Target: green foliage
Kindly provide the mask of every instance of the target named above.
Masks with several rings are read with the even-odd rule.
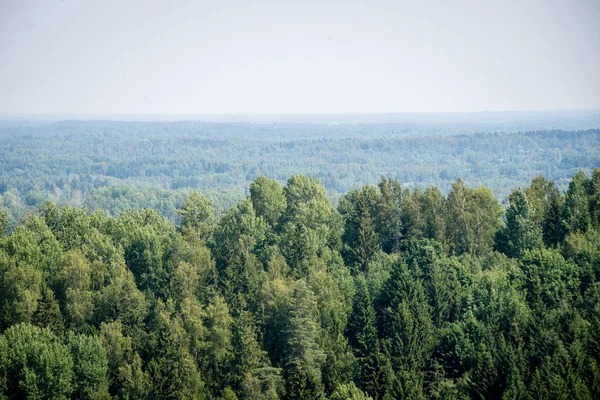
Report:
[[[487,188],[471,188],[458,179],[447,196],[435,186],[421,191],[384,176],[379,185],[353,190],[341,197],[336,211],[318,180],[304,176],[292,176],[285,187],[268,178],[257,178],[248,197],[219,215],[213,214],[206,199],[193,193],[184,207],[179,228],[153,211],[131,211],[116,217],[40,202],[40,216],[30,215],[0,237],[0,398],[237,399],[337,399],[598,398],[600,394],[600,233],[597,221],[599,171],[594,170],[591,180],[577,173],[565,195],[540,176],[525,190],[512,191],[502,220],[502,208]]]
[[[345,245],[343,251],[344,258],[347,264],[353,267],[355,271],[364,270],[370,260],[380,248],[380,243],[373,217],[370,211],[375,208],[378,198],[375,188],[366,186],[361,191],[355,190],[350,192],[341,199],[338,209],[340,213],[344,218],[346,222],[342,239]]]
[[[264,218],[268,225],[274,228],[277,227],[280,218],[286,209],[286,198],[283,189],[280,184],[276,181],[263,176],[258,176],[250,185],[250,196],[253,206],[256,211],[257,216]]]
[[[10,213],[8,209],[4,207],[0,207],[0,237],[6,234],[9,225],[10,219]]]
[[[318,344],[319,328],[316,321],[316,315],[317,309],[314,295],[303,280],[299,280],[295,285],[292,297],[291,309],[288,316],[286,337],[287,342],[285,370],[288,387],[286,392],[287,398],[318,398],[323,392],[321,368],[326,359],[326,355]]]
[[[72,383],[74,362],[67,346],[63,345],[57,337],[47,328],[40,328],[27,324],[16,324],[7,329],[0,337],[0,387],[3,395],[10,398],[53,399],[65,399],[71,396],[74,388]]]
[[[577,267],[573,264],[565,260],[559,252],[555,250],[533,250],[525,253],[521,260],[521,267],[524,277],[524,284],[529,302],[533,305],[544,305],[550,308],[555,308],[559,306],[562,301],[570,302],[577,298],[578,286],[579,279]]]
[[[354,383],[350,382],[349,384],[340,384],[330,398],[330,400],[372,400],[372,397],[369,396],[356,387]]]
[[[580,170],[577,174],[574,175],[570,183],[567,191],[565,197],[563,216],[563,222],[566,233],[577,232],[586,232],[591,222],[589,208],[590,202],[588,198],[587,189],[589,181],[584,172]]]
[[[68,343],[73,359],[73,367],[75,390],[73,394],[76,398],[85,399],[109,399],[107,371],[108,367],[107,354],[99,338],[85,335],[70,334],[68,338]]]
[[[506,225],[504,229],[498,232],[496,236],[496,246],[499,250],[512,257],[519,257],[525,250],[538,249],[543,246],[541,225],[535,220],[538,219],[535,208],[530,204],[526,195],[522,190],[518,189],[510,194],[509,199],[509,206],[505,213]]]
[[[181,216],[183,227],[188,227],[197,231],[201,231],[204,227],[205,224],[212,214],[212,205],[211,201],[199,193],[194,191],[188,197],[182,207],[177,213]]]
[[[501,206],[488,189],[481,187],[476,189],[472,189],[465,186],[462,180],[458,179],[452,186],[446,201],[446,213],[447,217],[446,228],[446,239],[451,252],[458,254],[467,253],[478,256],[486,254],[492,246],[494,236],[500,225]]]

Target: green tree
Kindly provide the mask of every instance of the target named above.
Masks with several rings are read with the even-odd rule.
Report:
[[[421,210],[424,220],[424,232],[426,238],[433,239],[440,243],[444,243],[445,225],[445,201],[444,197],[438,188],[434,186],[428,187],[420,198]]]
[[[216,295],[206,308],[204,324],[206,328],[206,333],[204,349],[202,356],[202,373],[209,389],[214,393],[218,393],[219,389],[229,384],[231,379],[230,373],[231,363],[233,358],[232,337],[232,326],[233,320],[229,312],[229,309],[223,297]]]
[[[287,207],[282,219],[283,223],[281,245],[281,251],[291,268],[298,270],[301,277],[306,271],[301,271],[303,263],[324,250],[330,241],[330,237],[332,233],[331,227],[334,216],[333,210],[324,188],[318,180],[302,175],[294,175],[288,179],[287,185],[284,190],[286,197]]]
[[[133,274],[123,265],[119,265],[112,273],[108,280],[108,284],[96,293],[96,300],[95,319],[97,323],[105,321],[117,320],[123,323],[127,331],[131,334],[134,332],[136,327],[140,327],[148,313],[148,305],[145,297],[143,293],[137,289]]]
[[[276,181],[263,176],[259,176],[250,185],[250,199],[258,217],[262,217],[271,228],[276,228],[282,215],[286,209],[286,199],[284,191],[280,184]]]
[[[73,375],[75,389],[72,395],[80,399],[109,399],[108,386],[108,364],[106,351],[98,337],[83,335],[78,335],[71,333],[68,338],[68,344],[73,360]]]
[[[414,371],[421,370],[433,351],[434,339],[434,327],[431,316],[431,311],[421,279],[416,279],[405,264],[399,263],[395,267],[391,277],[387,283],[384,292],[383,306],[385,311],[385,316],[383,321],[384,333],[389,347],[389,351],[393,368],[396,372],[402,368]]]
[[[358,361],[358,368],[356,382],[360,388],[376,399],[383,398],[388,388],[389,380],[389,368],[386,357],[381,353],[377,330],[377,320],[372,298],[370,294],[366,281],[363,276],[358,276],[356,280],[356,293],[354,299],[354,303],[348,326],[348,331],[351,343],[355,350]]]
[[[402,224],[400,216],[400,207],[404,193],[400,184],[397,180],[388,177],[382,176],[378,185],[380,193],[379,201],[377,205],[376,220],[377,232],[381,240],[381,245],[383,250],[388,253],[399,251]]]
[[[512,257],[520,257],[525,250],[541,248],[543,245],[541,228],[535,219],[535,211],[528,201],[525,192],[518,188],[509,195],[509,205],[505,215],[506,223],[506,227],[497,234],[497,247],[506,254]]]
[[[63,252],[61,244],[57,241],[54,235],[41,218],[33,216],[29,216],[15,229],[13,233],[6,238],[1,244],[7,255],[11,257],[17,265],[24,264],[38,271],[42,272],[43,279],[54,289],[59,283],[59,277],[62,264],[62,260]]]
[[[73,360],[67,346],[63,345],[57,337],[47,328],[40,328],[27,324],[16,324],[5,330],[0,338],[0,383],[1,395],[7,398],[64,399],[70,397],[73,391]]]
[[[495,234],[500,225],[501,207],[489,189],[483,188],[472,189],[465,186],[460,178],[452,186],[446,201],[446,241],[451,252],[455,254],[468,253],[474,255],[483,255],[491,249]]]
[[[330,398],[330,400],[373,400],[373,398],[369,396],[356,387],[354,383],[352,382],[346,384],[340,384]]]
[[[566,193],[563,211],[563,222],[566,233],[577,232],[586,232],[591,222],[589,207],[589,201],[587,193],[587,188],[589,181],[585,173],[581,170],[573,176]]]
[[[198,232],[206,234],[205,230],[207,229],[207,222],[212,215],[212,202],[200,193],[193,191],[188,197],[180,210],[177,211],[182,220],[182,227],[190,228]]]
[[[378,197],[374,187],[366,186],[359,190],[351,191],[342,198],[338,207],[339,212],[345,218],[345,227],[342,239],[344,244],[343,251],[344,258],[347,264],[354,267],[354,272],[364,270],[367,264],[374,255],[380,248],[379,238],[375,230],[374,220],[372,216],[372,211],[374,208]]]
[[[59,336],[62,335],[64,328],[64,323],[58,302],[55,299],[53,291],[46,285],[42,285],[41,290],[41,296],[38,302],[37,308],[34,313],[32,319],[32,323],[40,327],[46,327],[52,330],[52,332]]]
[[[326,359],[325,354],[320,347],[317,341],[319,334],[319,328],[316,321],[317,306],[313,294],[302,279],[295,283],[292,299],[292,303],[287,323],[287,344],[285,366],[285,374],[288,386],[286,393],[287,398],[294,399],[300,399],[317,398],[323,394],[321,368]]]
[[[10,215],[9,210],[3,207],[0,207],[0,237],[4,236],[7,232],[10,220]]]
[[[185,331],[177,318],[171,319],[164,305],[159,301],[154,312],[153,331],[154,339],[153,356],[148,365],[148,371],[152,380],[152,391],[151,398],[170,399],[201,399],[205,397],[204,383],[193,359],[187,349]]]
[[[232,379],[237,390],[241,398],[248,399],[277,399],[281,390],[281,369],[272,367],[267,357],[267,353],[262,349],[257,339],[257,331],[250,313],[246,311],[241,311],[237,318],[234,319],[232,333],[232,347],[233,351],[232,374]]]
[[[558,192],[554,192],[549,199],[545,212],[542,224],[543,236],[544,242],[548,247],[552,246],[556,246],[564,239],[564,228],[562,218],[563,202],[563,198]]]
[[[133,342],[131,337],[126,336],[122,334],[123,326],[118,320],[117,322],[103,323],[100,328],[100,339],[106,352],[108,367],[108,372],[109,392],[111,396],[121,399],[131,399],[147,397],[150,391],[151,385],[150,378],[146,372],[142,370],[141,359],[137,353],[133,350]]]
[[[546,180],[541,174],[533,179],[530,186],[526,188],[525,193],[532,210],[531,209],[532,218],[537,225],[541,225],[549,205],[550,199],[554,196],[560,193],[554,182]]]
[[[572,301],[576,294],[579,280],[577,267],[573,264],[565,260],[557,250],[549,249],[535,250],[526,252],[521,259],[521,269],[524,275],[524,289],[526,289],[527,299],[532,305],[541,306],[548,309],[557,308],[562,301]]]
[[[0,265],[0,300],[1,314],[0,327],[5,329],[14,324],[22,322],[31,323],[39,306],[39,302],[42,297],[43,280],[41,272],[28,265],[24,264],[16,266],[8,260],[4,266]]]
[[[91,287],[91,270],[89,261],[83,255],[79,250],[72,250],[65,254],[61,275],[62,287],[64,295],[65,309],[65,313],[67,322],[71,328],[77,331],[84,331],[88,330],[94,309],[94,294]]]
[[[593,226],[597,229],[600,229],[600,168],[594,168],[592,174],[590,181],[589,187],[590,205],[590,212]]]

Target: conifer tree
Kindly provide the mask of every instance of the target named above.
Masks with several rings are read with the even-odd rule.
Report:
[[[587,196],[589,181],[584,172],[580,170],[578,173],[573,176],[566,193],[563,211],[564,228],[566,233],[579,232],[586,233],[591,221],[589,209],[589,200]]]
[[[349,334],[358,359],[358,368],[356,381],[359,387],[375,399],[383,398],[389,378],[387,375],[388,370],[385,358],[380,350],[376,324],[377,324],[375,311],[372,299],[366,281],[363,276],[358,276],[356,280],[356,291],[353,308],[349,323]]]
[[[509,198],[509,206],[506,212],[506,228],[499,234],[503,238],[499,240],[499,248],[511,257],[519,257],[526,250],[541,248],[543,245],[541,228],[536,222],[534,216],[534,211],[529,203],[525,193],[520,189],[512,192]]]
[[[326,358],[317,341],[319,333],[319,328],[316,322],[315,314],[317,309],[313,294],[307,286],[304,280],[300,280],[295,283],[290,314],[287,323],[287,350],[285,372],[290,384],[286,395],[291,399],[296,398],[304,399],[311,398],[317,398],[323,394],[321,367]]]

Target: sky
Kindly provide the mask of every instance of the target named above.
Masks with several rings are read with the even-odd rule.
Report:
[[[186,114],[460,112],[527,110],[600,109],[600,0],[441,1],[217,0],[208,1],[162,0],[0,0],[0,114]]]

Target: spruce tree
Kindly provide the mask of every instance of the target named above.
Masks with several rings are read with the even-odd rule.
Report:
[[[566,194],[563,211],[563,222],[566,233],[579,232],[585,233],[588,229],[591,222],[589,210],[589,200],[587,195],[589,182],[587,177],[584,172],[580,170],[577,174],[573,176]]]
[[[506,226],[502,232],[505,242],[498,247],[508,255],[512,257],[518,257],[526,250],[541,248],[543,244],[541,227],[536,223],[533,210],[525,194],[520,188],[511,193],[509,197],[509,206],[506,212]]]

